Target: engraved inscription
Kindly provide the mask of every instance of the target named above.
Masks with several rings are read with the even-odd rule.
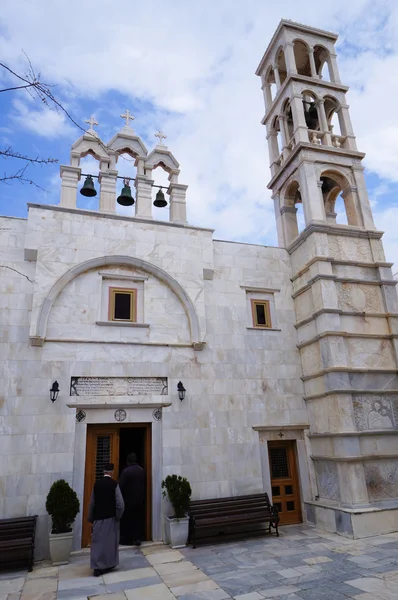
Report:
[[[131,378],[115,377],[71,377],[70,396],[121,396],[144,395],[168,395],[168,389],[167,378],[155,377],[135,377]]]

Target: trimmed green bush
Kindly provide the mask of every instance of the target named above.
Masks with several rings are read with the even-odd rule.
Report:
[[[167,497],[173,506],[175,518],[182,518],[186,516],[190,506],[190,499],[192,492],[191,487],[187,479],[173,474],[174,475],[169,475],[162,481],[163,497]]]
[[[66,533],[72,530],[71,526],[80,510],[80,506],[78,498],[75,492],[65,480],[61,479],[54,482],[51,487],[47,496],[46,505],[46,510],[52,520],[52,528],[51,533],[56,534]]]

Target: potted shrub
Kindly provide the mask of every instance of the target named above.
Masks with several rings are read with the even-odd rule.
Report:
[[[79,500],[75,492],[65,480],[61,479],[54,482],[51,487],[47,496],[46,505],[46,510],[51,518],[51,529],[49,543],[51,560],[54,565],[67,564],[72,548],[73,534],[72,525],[80,508]]]
[[[189,524],[189,518],[187,515],[190,505],[190,499],[192,491],[189,483],[186,478],[174,474],[168,476],[162,481],[163,497],[169,500],[173,507],[174,514],[171,516],[166,516],[166,538],[168,535],[172,548],[180,548],[185,546],[188,538]]]

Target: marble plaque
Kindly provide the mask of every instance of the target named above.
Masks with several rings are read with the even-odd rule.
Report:
[[[367,488],[370,502],[394,499],[398,498],[398,461],[393,459],[390,461],[373,461],[370,463],[365,463],[364,466]]]
[[[71,377],[70,396],[123,396],[146,395],[168,395],[168,387],[167,378],[159,377],[134,377],[130,378],[116,377]]]
[[[329,461],[315,461],[314,463],[319,497],[328,499],[340,501],[340,494],[337,467],[336,463]]]

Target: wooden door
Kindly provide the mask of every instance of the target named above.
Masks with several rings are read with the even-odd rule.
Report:
[[[298,482],[296,462],[296,446],[294,441],[276,441],[274,442],[268,442],[268,447],[272,493],[272,503],[278,508],[281,524],[287,524],[298,523],[302,521],[301,514],[301,507],[300,492]]]
[[[115,469],[114,473],[117,479],[119,455],[119,431],[118,426],[108,425],[99,426],[95,425],[92,426],[88,425],[87,430],[85,477],[83,515],[82,540],[82,548],[90,545],[91,539],[92,527],[87,520],[90,500],[95,481],[103,476],[103,470],[105,463],[110,462],[114,463]]]

